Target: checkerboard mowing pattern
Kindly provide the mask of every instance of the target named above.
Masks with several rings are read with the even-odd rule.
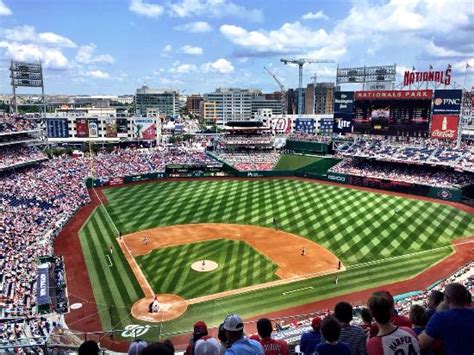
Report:
[[[123,329],[126,325],[139,323],[130,316],[130,308],[143,294],[115,239],[117,235],[111,219],[123,234],[160,226],[201,222],[219,222],[256,225],[273,228],[273,217],[277,220],[279,229],[305,237],[326,247],[344,262],[349,269],[340,275],[337,287],[333,284],[333,275],[313,278],[207,302],[191,305],[182,317],[165,323],[160,329],[164,333],[187,331],[197,318],[217,326],[228,313],[237,312],[245,318],[375,286],[382,285],[412,277],[452,252],[450,241],[455,238],[474,234],[474,218],[470,215],[445,205],[308,182],[283,180],[234,181],[236,180],[164,182],[128,186],[104,190],[110,202],[95,211],[80,231],[80,240],[104,330]],[[176,277],[172,270],[166,275],[151,275],[153,271],[149,270],[149,281],[153,284],[155,278],[157,283]],[[194,296],[205,290],[194,291],[183,282],[179,291]],[[252,277],[252,284],[266,281],[255,273]],[[112,268],[106,258],[112,248]],[[239,286],[227,284],[226,288]]]

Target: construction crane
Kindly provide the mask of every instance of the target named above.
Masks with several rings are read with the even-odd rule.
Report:
[[[320,59],[321,60],[316,59],[304,58],[283,58],[279,60],[285,64],[297,64],[299,68],[299,75],[298,98],[298,114],[302,114],[303,108],[302,96],[303,76],[303,65],[305,64],[316,63],[334,63],[334,61],[332,60]]]
[[[283,84],[279,79],[276,74],[266,67],[264,65],[264,68],[273,78],[279,87],[280,88],[282,109],[283,110],[283,114],[286,114],[287,110],[286,103],[286,92],[285,88]]]

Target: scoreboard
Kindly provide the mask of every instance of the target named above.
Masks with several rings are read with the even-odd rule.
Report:
[[[406,136],[425,137],[429,136],[429,125],[431,108],[432,90],[410,90],[408,91],[385,91],[386,95],[371,95],[366,92],[356,92],[355,103],[354,132],[364,134],[375,134],[395,136]]]

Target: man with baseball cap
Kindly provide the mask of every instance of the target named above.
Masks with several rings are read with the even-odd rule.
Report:
[[[300,352],[305,355],[314,354],[316,350],[316,346],[321,342],[320,325],[321,327],[321,318],[317,316],[317,317],[313,318],[311,324],[312,330],[308,332],[303,333],[300,340]]]
[[[228,347],[224,355],[264,355],[264,351],[262,346],[259,342],[245,337],[243,332],[244,326],[241,318],[236,314],[232,314],[227,316],[225,320],[223,325],[228,343]]]
[[[191,338],[188,346],[186,350],[185,355],[194,355],[195,346],[197,341],[202,338],[208,335],[208,331],[206,323],[202,321],[197,321],[194,325],[193,337]]]

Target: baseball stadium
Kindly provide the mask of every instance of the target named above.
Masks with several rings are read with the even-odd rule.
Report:
[[[238,332],[259,339],[261,320],[269,322],[273,339],[284,341],[296,355],[302,353],[300,338],[321,323],[335,322],[337,328],[369,326],[363,336],[363,349],[395,315],[410,323],[407,332],[418,348],[413,308],[429,309],[433,295],[438,293],[437,313],[471,308],[474,283],[474,161],[472,113],[472,90],[428,88],[423,89],[334,91],[332,113],[321,115],[268,115],[260,109],[256,119],[229,119],[210,130],[187,112],[185,117],[166,117],[159,114],[97,117],[6,113],[0,113],[0,198],[1,204],[0,247],[0,353],[81,353],[82,345],[96,346],[95,353],[123,352],[140,342],[172,342],[177,353],[195,354],[188,340],[204,329],[206,336],[218,336],[221,325],[226,333]],[[10,62],[13,83],[17,75],[42,73],[40,64]],[[384,324],[378,318],[372,300],[385,302],[389,320]],[[350,307],[347,325],[338,318],[337,307]],[[363,310],[376,320],[364,324]],[[338,68],[341,79],[350,70]],[[233,345],[225,340],[220,344],[228,349]],[[228,325],[232,318],[238,325]]]

